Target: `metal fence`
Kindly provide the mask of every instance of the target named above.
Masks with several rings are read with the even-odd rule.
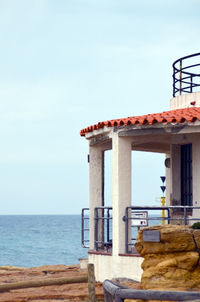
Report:
[[[191,224],[194,222],[200,221],[200,207],[186,206],[164,206],[160,207],[140,206],[131,206],[126,208],[125,212],[125,216],[122,218],[125,223],[125,253],[135,253],[136,251],[134,247],[134,244],[136,240],[136,236],[139,228],[145,226],[165,224],[182,224],[186,225]],[[96,207],[94,211],[95,217],[95,226],[94,224],[95,231],[95,250],[98,251],[99,250],[107,252],[112,252],[112,207]],[[82,246],[89,249],[89,208],[82,209],[81,220],[82,227],[81,230],[81,238]]]
[[[200,301],[200,292],[188,291],[164,291],[148,290],[144,290],[132,289],[113,282],[109,280],[105,280],[103,283],[104,295],[104,301],[107,302],[122,302],[126,299],[139,299],[146,300],[175,301]]]
[[[81,214],[81,239],[82,247],[87,248],[89,248],[89,208],[83,208]]]
[[[134,207],[132,206],[126,208],[125,215],[123,219],[125,223],[125,241],[126,247],[125,249],[126,253],[134,253],[135,251],[134,245],[138,229],[141,227],[153,225],[168,224],[181,224],[186,225],[191,224],[194,222],[200,221],[200,207],[186,206],[172,206],[152,207],[148,207],[138,206]]]
[[[96,207],[95,210],[95,250],[100,250],[98,249],[105,250],[108,252],[111,250],[112,246],[112,207]]]
[[[191,93],[197,90],[196,88],[200,87],[200,68],[199,70],[200,64],[200,53],[196,53],[188,56],[183,57],[177,60],[173,63],[173,96],[174,98],[177,94],[181,95],[183,93]],[[199,63],[196,63],[198,59]],[[199,56],[198,58],[195,57]]]

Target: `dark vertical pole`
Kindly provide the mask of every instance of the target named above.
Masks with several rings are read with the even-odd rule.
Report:
[[[82,209],[81,218],[81,242],[83,246],[84,244],[84,209]]]
[[[125,239],[126,249],[126,253],[128,253],[128,227],[129,223],[128,216],[128,208],[127,206],[125,213]]]
[[[98,250],[98,242],[97,244],[98,238],[98,208],[95,208],[94,211],[95,226],[95,233],[94,231],[95,236],[94,240],[95,244],[95,250]]]
[[[187,218],[186,211],[186,207],[184,205],[184,225],[188,224],[187,223]]]
[[[176,78],[175,70],[175,66],[173,64],[173,97],[175,97],[175,91],[176,93],[175,89],[175,85],[177,83],[175,82]]]
[[[182,93],[182,60],[180,60],[180,67],[179,80],[179,95],[183,94]]]
[[[193,86],[192,88],[193,80],[193,76],[191,75],[190,81],[191,79],[190,84],[190,90],[191,94],[192,92],[193,88],[192,90]]]
[[[171,220],[170,213],[170,209],[169,208],[167,209],[168,215],[168,224],[170,224],[170,218]]]
[[[108,243],[110,239],[109,238],[110,227],[109,226],[109,217],[110,219],[109,209],[107,209],[107,241]]]

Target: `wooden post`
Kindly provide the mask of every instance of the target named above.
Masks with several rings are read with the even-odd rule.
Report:
[[[88,264],[88,302],[96,302],[95,285],[94,267],[94,264]]]

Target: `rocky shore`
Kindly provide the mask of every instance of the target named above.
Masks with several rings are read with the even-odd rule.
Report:
[[[55,285],[27,288],[6,291],[4,292],[0,292],[0,301],[3,302],[53,302],[63,301],[65,302],[82,301],[88,301],[88,286],[87,281],[83,283],[75,283],[71,284]],[[7,284],[25,281],[44,280],[55,278],[69,277],[71,278],[76,277],[87,276],[87,270],[81,270],[79,265],[72,265],[68,266],[64,265],[48,265],[50,266],[45,266],[30,268],[23,268],[7,266],[8,267],[0,267],[0,284]],[[103,291],[102,284],[98,282],[95,283],[97,301],[103,301]],[[120,282],[132,288],[139,288],[140,284],[136,282],[126,281],[127,282]]]

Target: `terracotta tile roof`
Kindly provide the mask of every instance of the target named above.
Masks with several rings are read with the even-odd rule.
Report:
[[[97,124],[93,125],[81,130],[80,133],[81,136],[85,136],[85,134],[102,128],[107,127],[137,125],[152,125],[158,123],[167,124],[165,123],[173,124],[177,124],[186,122],[191,123],[197,120],[199,120],[200,122],[200,107],[192,107],[188,108],[178,109],[175,110],[165,111],[161,113],[149,114],[140,116],[136,116],[119,119],[110,120],[102,122],[100,122]]]

